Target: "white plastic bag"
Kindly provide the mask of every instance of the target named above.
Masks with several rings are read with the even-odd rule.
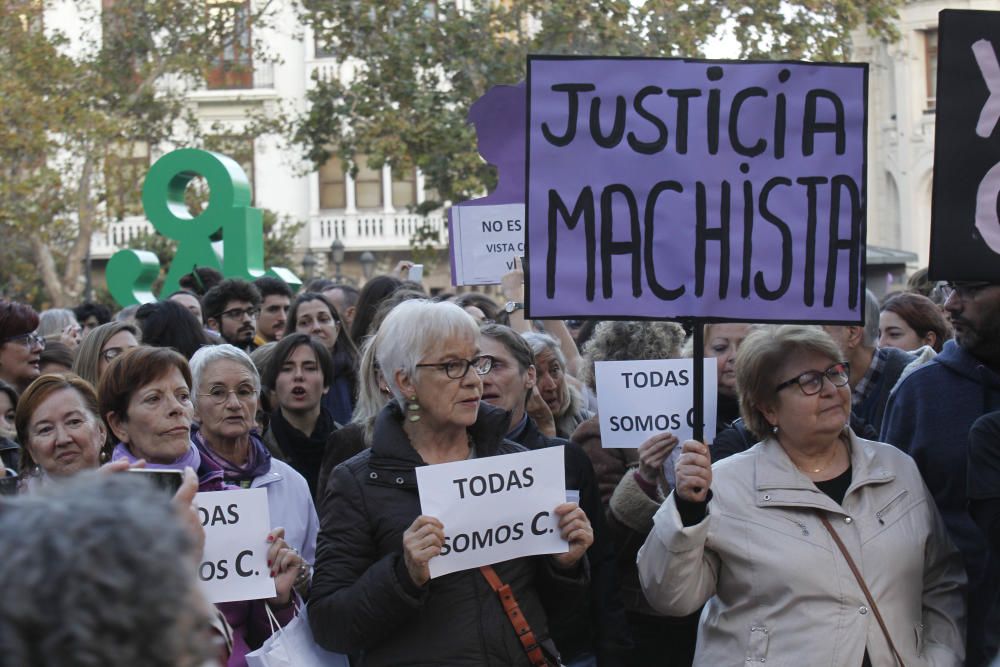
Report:
[[[265,602],[265,606],[272,629],[272,634],[263,644],[261,648],[246,655],[248,667],[350,667],[347,656],[327,651],[315,643],[308,621],[306,606],[302,601],[297,601],[298,608],[296,617],[282,628],[275,618],[269,606]]]

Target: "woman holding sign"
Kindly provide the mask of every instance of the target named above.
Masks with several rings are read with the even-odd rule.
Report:
[[[569,552],[547,556],[521,557],[491,566],[520,607],[519,622],[529,628],[523,633],[516,631],[491,583],[479,570],[465,570],[430,579],[429,560],[443,553],[446,529],[437,518],[422,515],[416,480],[416,467],[526,451],[503,437],[509,427],[509,413],[481,404],[482,376],[491,369],[493,358],[479,354],[479,330],[473,318],[455,304],[413,300],[398,305],[386,318],[375,337],[378,363],[394,397],[376,419],[372,446],[333,470],[323,506],[315,577],[309,604],[309,617],[315,638],[323,648],[361,656],[364,667],[387,665],[544,665],[558,654],[548,635],[547,611],[587,604],[587,569],[581,559],[594,538],[585,513],[573,502],[554,507],[562,535],[569,543]]]
[[[666,614],[687,614],[708,602],[700,623],[695,665],[716,666],[747,662],[844,667],[867,665],[962,665],[964,650],[964,568],[912,459],[892,446],[860,439],[849,428],[850,409],[849,370],[832,338],[816,328],[786,325],[753,331],[741,346],[736,365],[741,411],[748,428],[763,440],[749,450],[711,466],[709,450],[702,442],[686,441],[677,466],[677,486],[654,516],[654,526],[638,557],[640,578],[649,603]]]
[[[287,465],[261,457],[267,452],[258,439],[251,452],[250,427],[246,426],[246,446],[218,453],[206,442],[216,442],[215,434],[231,437],[224,444],[234,444],[248,413],[252,425],[259,383],[254,366],[244,353],[231,346],[227,345],[201,348],[192,359],[196,381],[193,385],[191,369],[181,354],[166,348],[138,347],[113,359],[99,386],[101,412],[117,441],[112,460],[145,461],[145,468],[182,470],[190,466],[198,475],[200,491],[219,491],[246,486],[268,486],[268,502],[272,525],[282,526],[265,535],[277,596],[267,601],[282,623],[292,618],[292,590],[294,584],[308,585],[308,563],[315,534],[315,515],[305,481]],[[218,605],[234,631],[234,645],[227,667],[245,667],[245,654],[272,634],[263,601],[224,602]],[[249,377],[234,383],[227,371],[239,372],[235,369],[245,369]],[[205,436],[191,428],[197,409]],[[192,385],[200,395],[198,404],[192,403]],[[225,358],[233,367],[221,363]]]

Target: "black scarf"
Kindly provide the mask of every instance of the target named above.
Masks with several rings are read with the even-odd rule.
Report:
[[[279,447],[286,458],[288,464],[304,476],[309,485],[311,495],[315,496],[315,489],[328,437],[335,427],[334,419],[326,407],[322,407],[312,434],[304,434],[289,423],[278,409],[271,415],[270,428]]]

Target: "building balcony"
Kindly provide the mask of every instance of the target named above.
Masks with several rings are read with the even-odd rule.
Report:
[[[440,211],[426,217],[405,212],[397,213],[387,213],[376,211],[364,211],[356,213],[347,213],[340,211],[325,211],[311,217],[305,231],[304,247],[299,249],[327,252],[334,239],[340,239],[349,251],[376,250],[409,250],[411,240],[416,231],[425,224],[429,224],[432,230],[438,233],[438,242],[431,245],[436,248],[446,248],[448,244],[447,224],[445,217]],[[97,260],[106,260],[119,250],[129,247],[130,243],[146,234],[156,233],[151,223],[143,217],[136,216],[112,223],[104,230],[94,234],[91,244],[91,258]]]
[[[348,250],[408,250],[414,234],[425,224],[438,234],[438,242],[431,244],[437,248],[445,248],[448,244],[447,222],[445,217],[439,210],[426,217],[406,212],[390,213],[375,211],[363,211],[355,213],[332,211],[322,211],[309,220],[307,243],[308,249],[325,251],[335,239],[340,239]]]

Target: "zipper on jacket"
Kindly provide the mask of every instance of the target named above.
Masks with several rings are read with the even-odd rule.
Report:
[[[784,516],[782,517],[791,522],[800,528],[802,535],[807,536],[809,535],[809,531],[807,526],[803,523],[789,516]]]
[[[908,490],[904,490],[894,498],[880,510],[874,514],[881,525],[885,525],[884,516],[904,498],[908,494]]]

